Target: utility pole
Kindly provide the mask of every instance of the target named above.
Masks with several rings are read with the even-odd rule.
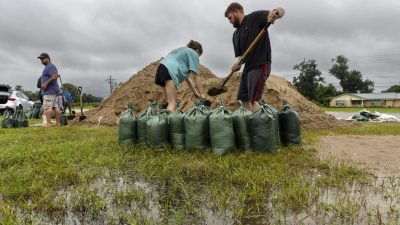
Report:
[[[110,89],[110,96],[112,94],[113,88],[113,84],[115,79],[112,79],[111,74],[109,78],[110,79],[106,79],[106,82],[109,83]]]

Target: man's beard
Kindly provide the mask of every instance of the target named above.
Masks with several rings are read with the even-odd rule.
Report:
[[[239,18],[236,17],[233,23],[233,27],[236,28],[238,28],[240,25]]]

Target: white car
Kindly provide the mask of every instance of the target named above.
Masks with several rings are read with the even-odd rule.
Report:
[[[0,104],[0,111],[9,110],[15,111],[13,110],[15,110],[17,106],[22,107],[22,108],[25,112],[31,110],[33,107],[34,102],[29,100],[29,98],[23,93],[19,91],[12,91],[8,98],[8,101],[5,103]]]

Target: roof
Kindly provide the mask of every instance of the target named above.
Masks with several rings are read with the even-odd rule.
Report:
[[[399,99],[400,101],[400,93],[390,92],[388,93],[363,93],[357,94],[359,93],[353,93],[352,95],[358,96],[362,98],[364,98],[368,100],[386,100],[386,99],[390,100],[395,99]]]
[[[400,93],[390,92],[388,93],[345,93],[338,96],[333,97],[333,99],[348,95],[351,96],[362,99],[363,100],[400,100]]]
[[[343,96],[352,96],[356,98],[360,98],[364,100],[368,100],[367,99],[358,95],[351,93],[344,93],[342,94],[334,97],[331,99],[335,99]]]

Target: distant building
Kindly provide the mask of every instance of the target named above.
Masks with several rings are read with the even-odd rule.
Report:
[[[334,97],[330,102],[330,107],[400,107],[400,93],[347,93]]]

